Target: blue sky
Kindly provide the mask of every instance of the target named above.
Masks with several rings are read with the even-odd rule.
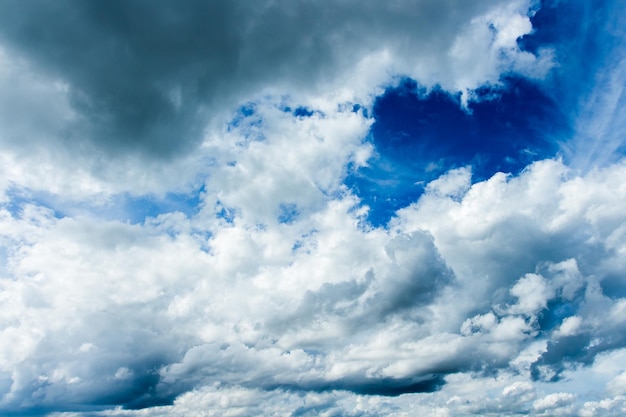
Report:
[[[553,100],[536,84],[526,80],[511,77],[502,81],[503,85],[478,91],[478,97],[486,97],[481,101],[469,104],[467,108],[462,108],[459,97],[437,89],[429,92],[422,90],[411,80],[404,81],[398,86],[390,89],[376,99],[373,109],[374,123],[370,132],[377,154],[370,166],[356,171],[346,180],[372,210],[371,221],[377,226],[385,224],[395,211],[418,199],[427,183],[453,168],[471,166],[476,180],[485,180],[497,172],[518,173],[532,161],[556,156],[559,150],[557,139],[565,140],[571,133],[569,122]]]
[[[626,95],[626,13],[619,1],[545,0],[403,0],[394,2],[222,1],[31,1],[0,1],[0,331],[0,414],[55,417],[277,415],[405,416],[532,415],[621,416],[626,411],[626,180]]]

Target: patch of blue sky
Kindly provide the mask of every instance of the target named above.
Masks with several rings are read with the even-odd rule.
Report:
[[[200,210],[201,196],[203,192],[203,187],[190,193],[168,193],[164,196],[146,195],[139,196],[125,195],[117,198],[120,204],[123,208],[126,218],[118,220],[126,221],[132,224],[141,224],[148,218],[155,218],[163,214],[175,212],[179,212],[184,214],[188,217],[195,215]]]
[[[563,151],[565,162],[576,168],[584,170],[616,161],[626,155],[626,142],[622,133],[626,127],[626,94],[624,90],[626,83],[626,10],[621,0],[574,0],[566,2],[558,1],[543,1],[541,7],[531,19],[535,30],[532,35],[524,36],[519,42],[520,46],[532,53],[545,46],[554,50],[557,64],[541,87],[558,103],[563,113],[568,115],[575,130],[573,140],[564,142]]]
[[[311,248],[316,246],[315,240],[314,236],[318,233],[318,229],[313,229],[301,235],[300,239],[296,240],[292,247],[292,252],[294,253],[300,250],[306,253],[310,253]]]
[[[429,94],[410,80],[405,80],[376,99],[373,109],[374,124],[370,135],[377,152],[367,167],[350,172],[345,182],[370,208],[369,221],[376,226],[384,225],[398,209],[416,201],[423,192],[423,185],[451,168],[471,165],[475,181],[486,178],[498,171],[517,173],[533,161],[557,155],[564,157],[566,163],[584,170],[614,162],[626,155],[626,139],[623,134],[626,127],[626,9],[620,1],[574,0],[568,2],[543,0],[531,19],[534,31],[519,39],[518,44],[524,50],[535,53],[544,48],[553,49],[556,64],[545,80],[528,80],[508,74],[498,88],[485,87],[475,93],[476,101],[469,103],[468,112],[461,109],[458,98],[436,89]]]
[[[612,45],[603,43],[606,33],[603,27],[608,20],[609,5],[613,1],[597,0],[588,0],[556,1],[544,0],[535,14],[530,18],[534,29],[532,33],[519,39],[518,43],[522,49],[534,53],[543,48],[552,48],[555,52],[555,59],[558,64],[552,70],[545,83],[546,90],[560,100],[559,104],[569,111],[574,111],[581,95],[594,81],[594,75]]]
[[[519,77],[510,76],[503,80],[502,86],[477,90],[475,94],[477,100],[469,103],[468,109],[462,109],[459,96],[453,96],[439,89],[428,92],[411,80],[405,80],[376,99],[373,108],[374,123],[370,132],[370,138],[376,149],[376,154],[366,167],[350,172],[345,182],[370,208],[369,221],[375,226],[385,225],[397,210],[417,200],[424,190],[424,185],[452,168],[471,165],[475,180],[485,179],[497,172],[518,173],[532,161],[554,156],[559,151],[559,141],[570,129],[567,118],[552,99],[545,94],[537,84]]]
[[[69,216],[80,216],[95,217],[105,220],[113,220],[125,222],[132,224],[143,224],[147,218],[155,218],[162,214],[180,212],[189,217],[197,213],[200,207],[200,198],[204,188],[187,193],[168,193],[164,196],[148,195],[134,196],[126,193],[113,196],[104,201],[79,201],[67,200],[46,192],[34,192],[26,190],[8,190],[9,201],[3,205],[12,215],[18,218],[22,216],[24,206],[29,204],[48,208],[55,217],[60,219]]]
[[[356,104],[352,103],[350,103],[351,107],[351,111],[354,113],[358,113],[361,112],[365,118],[369,118],[369,112],[367,108],[357,103]]]
[[[293,111],[294,116],[299,117],[311,117],[311,116],[316,113],[314,111],[307,108],[308,107],[298,106],[300,107],[296,107]]]
[[[300,214],[296,204],[280,203],[279,209],[278,222],[282,224],[288,224],[292,223],[297,219]]]
[[[578,311],[579,305],[581,301],[582,297],[579,297],[572,302],[561,300],[563,299],[555,299],[550,301],[542,312],[538,316],[538,325],[542,332],[547,332],[551,331],[556,328],[568,317],[575,315]]]
[[[13,217],[20,218],[23,214],[24,207],[27,205],[32,205],[45,207],[50,209],[53,216],[59,219],[67,216],[68,215],[62,207],[58,207],[54,203],[56,199],[52,194],[41,191],[36,192],[31,190],[20,188],[15,188],[11,187],[6,192],[6,196],[8,197],[8,201],[2,205]]]
[[[9,189],[6,193],[7,197],[8,197],[7,201],[2,204],[2,207],[8,211],[13,217],[18,217],[21,215],[23,208],[25,204],[31,204],[36,203],[34,199],[30,196],[24,193],[13,189]]]
[[[292,253],[296,252],[297,251],[301,248],[302,248],[304,244],[303,241],[299,240],[293,244],[291,251],[292,249]]]
[[[236,111],[232,119],[228,122],[226,127],[228,131],[236,131],[243,139],[237,143],[239,146],[246,147],[252,142],[266,140],[262,130],[264,123],[263,119],[260,114],[257,113],[257,104],[253,102],[249,102],[240,106]]]
[[[325,116],[320,110],[312,109],[306,106],[299,105],[294,107],[283,102],[280,106],[280,108],[283,112],[291,114],[296,117],[301,118],[307,118],[316,115],[321,116]]]
[[[218,219],[222,219],[228,224],[233,224],[236,216],[236,210],[232,208],[229,208],[223,205],[221,201],[217,201],[215,209],[215,214]]]
[[[231,121],[227,125],[227,129],[231,130],[240,126],[242,122],[252,116],[256,113],[256,106],[254,102],[249,102],[240,106],[236,111],[234,116]]]

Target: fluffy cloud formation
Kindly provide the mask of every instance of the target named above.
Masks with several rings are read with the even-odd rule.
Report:
[[[463,168],[433,182],[419,202],[401,211],[389,230],[366,228],[349,192],[287,222],[277,221],[278,212],[254,213],[255,202],[227,198],[239,188],[225,181],[224,195],[234,213],[231,220],[214,211],[212,227],[205,211],[190,219],[176,212],[135,225],[86,219],[56,218],[51,211],[27,204],[17,213],[3,212],[3,240],[9,251],[7,277],[2,282],[3,305],[2,370],[6,390],[2,400],[4,410],[41,407],[63,410],[75,403],[97,406],[119,404],[132,408],[176,402],[155,412],[174,416],[199,401],[217,414],[242,408],[244,415],[256,414],[250,402],[263,401],[263,408],[313,413],[328,409],[358,410],[359,404],[373,402],[366,412],[404,410],[403,399],[377,397],[412,392],[444,391],[420,396],[423,408],[450,390],[462,390],[470,375],[497,375],[493,389],[502,391],[496,405],[509,404],[512,413],[531,408],[554,416],[555,410],[592,409],[592,405],[577,403],[575,393],[556,393],[519,399],[528,390],[537,391],[531,381],[558,381],[567,373],[571,379],[580,365],[597,366],[599,355],[624,349],[623,257],[626,241],[623,233],[625,193],[626,166],[621,163],[579,178],[557,160],[533,163],[520,177],[497,176],[469,187],[458,176],[471,174]],[[624,369],[616,367],[606,377],[607,399],[618,401]],[[449,412],[481,412],[478,403],[465,404],[461,399],[447,402]],[[250,156],[260,165],[266,153]],[[581,198],[580,188],[594,190]],[[107,413],[136,415],[129,411]]]
[[[147,1],[94,4],[66,0],[52,3],[44,1],[25,7],[20,1],[6,1],[0,7],[0,84],[9,94],[2,94],[2,116],[3,176],[8,182],[80,199],[107,196],[114,192],[165,193],[185,182],[192,189],[212,156],[196,153],[206,128],[220,127],[237,104],[268,94],[292,97],[298,104],[328,111],[345,102],[370,103],[372,95],[398,75],[411,76],[427,86],[439,85],[451,91],[466,94],[485,83],[498,83],[501,73],[513,70],[527,73],[551,66],[549,56],[521,51],[514,40],[531,31],[527,2],[488,0],[475,2],[418,0],[385,4],[344,1],[336,3],[296,2],[257,2],[254,6],[232,1],[211,2],[193,1],[184,5]]]
[[[191,2],[179,7],[167,2],[41,2],[31,9],[11,0],[0,4],[0,86],[9,93],[0,97],[0,188],[0,409],[0,413],[56,416],[367,415],[622,415],[625,409],[626,341],[626,165],[622,159],[583,171],[554,155],[540,155],[520,173],[497,172],[476,180],[471,166],[453,166],[421,187],[421,195],[395,212],[390,222],[376,227],[368,220],[369,207],[345,179],[377,158],[379,143],[371,138],[376,98],[403,76],[453,97],[469,119],[472,100],[491,100],[480,89],[498,85],[509,88],[505,78],[514,74],[527,80],[548,77],[556,56],[551,47],[522,48],[520,38],[533,33],[532,20],[540,5],[523,1],[417,1],[386,4],[261,2],[252,6],[236,2]]]

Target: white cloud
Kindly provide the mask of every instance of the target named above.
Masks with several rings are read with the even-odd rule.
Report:
[[[426,190],[428,192],[441,195],[445,197],[450,196],[448,197],[458,198],[464,195],[470,187],[471,183],[471,170],[468,166],[463,168],[455,169],[451,170],[437,179],[433,180],[427,185]]]
[[[626,238],[626,163],[620,162],[579,175],[556,158],[535,162],[517,176],[501,173],[472,185],[470,167],[453,169],[428,184],[421,199],[399,211],[387,228],[373,228],[364,221],[367,210],[343,182],[350,169],[365,166],[375,149],[364,140],[373,121],[368,115],[375,93],[404,74],[431,88],[437,84],[470,100],[472,89],[499,82],[501,74],[516,71],[528,76],[540,76],[552,65],[549,52],[536,56],[520,50],[516,39],[531,32],[527,1],[436,2],[423,0],[409,8],[360,3],[361,14],[345,16],[340,4],[335,11],[342,24],[335,27],[323,6],[313,5],[293,23],[267,2],[250,12],[269,17],[269,29],[252,15],[243,16],[240,72],[220,67],[210,75],[224,75],[222,86],[189,73],[198,85],[183,83],[186,67],[153,72],[136,96],[147,98],[153,80],[174,110],[196,115],[189,119],[173,117],[170,125],[181,129],[180,145],[135,138],[138,150],[121,143],[104,145],[93,138],[66,143],[63,134],[75,121],[96,123],[72,93],[102,105],[111,103],[94,86],[107,79],[116,95],[125,90],[101,73],[68,72],[65,66],[39,51],[1,52],[0,85],[11,93],[0,98],[0,108],[13,110],[11,119],[0,111],[0,190],[0,242],[5,263],[0,272],[0,407],[8,412],[36,409],[59,411],[80,403],[89,415],[121,416],[300,415],[438,415],[618,412],[623,409],[624,369],[606,370],[609,360],[622,361],[619,351],[626,345],[623,298]],[[187,192],[201,187],[197,213],[167,212],[135,224],[98,216],[97,207],[111,208],[116,198]],[[586,371],[603,381],[605,398],[580,405],[589,390],[558,391],[542,380],[568,375],[573,384],[583,384]],[[170,158],[159,159],[146,150],[153,144],[172,148]],[[297,33],[291,24],[311,25],[311,37],[270,35]],[[301,118],[286,109],[304,106],[314,113]],[[188,121],[201,125],[204,133],[182,128]],[[121,124],[117,108],[103,114]],[[74,133],[94,133],[81,124]],[[352,111],[356,102],[366,109]]]
[[[572,316],[566,318],[562,323],[559,329],[557,330],[558,336],[573,336],[578,334],[580,326],[581,326],[582,320],[579,316]]]
[[[524,381],[517,381],[512,384],[504,388],[502,392],[503,396],[515,396],[526,395],[534,389],[532,384],[528,382]]]
[[[550,415],[570,415],[573,410],[570,406],[575,399],[574,395],[570,393],[553,393],[555,394],[550,394],[543,398],[536,400],[533,404],[533,408],[538,412],[545,412],[549,410]]]
[[[101,204],[117,193],[139,195],[177,191],[188,192],[211,173],[215,158],[211,148],[201,146],[203,129],[223,142],[230,139],[220,128],[238,102],[262,101],[265,96],[287,97],[289,104],[311,106],[333,118],[338,105],[355,102],[369,108],[375,95],[400,75],[408,76],[429,87],[440,85],[448,91],[468,93],[484,84],[497,84],[502,73],[540,67],[535,56],[519,50],[515,40],[531,31],[527,1],[438,2],[423,0],[384,4],[336,4],[331,15],[324,4],[306,5],[289,18],[277,3],[258,4],[255,8],[235,8],[231,2],[217,3],[208,19],[222,19],[211,39],[222,39],[227,43],[201,53],[185,38],[194,35],[196,20],[178,29],[182,45],[164,43],[158,53],[143,43],[163,36],[156,24],[146,33],[127,33],[125,47],[115,48],[119,39],[114,27],[75,25],[76,35],[64,41],[64,19],[43,23],[60,36],[40,39],[38,44],[21,31],[42,17],[7,5],[6,16],[14,16],[0,36],[1,56],[0,84],[5,86],[0,105],[4,110],[1,132],[3,191],[11,187],[62,196],[59,205],[71,206],[80,201]],[[86,40],[95,54],[89,59],[73,52]],[[239,56],[234,68],[227,68],[229,60],[220,54],[225,47]],[[73,14],[62,10],[70,5],[61,1],[54,11],[64,18]],[[179,21],[161,22],[160,10],[154,9],[147,13],[165,26]],[[72,9],[88,22],[96,11]],[[136,71],[144,74],[129,86],[125,78]],[[82,61],[74,64],[60,58],[69,54]],[[190,57],[204,56],[203,60],[191,65]],[[204,78],[193,65],[203,67],[208,75]],[[119,65],[114,72],[107,65],[114,61]],[[237,18],[237,25],[225,24]],[[107,37],[113,44],[99,41]]]
[[[616,278],[604,275],[603,259],[615,255],[595,249],[613,231],[596,227],[617,214],[603,208],[624,197],[614,194],[593,204],[593,222],[582,208],[559,227],[582,232],[573,237],[555,228],[553,220],[569,208],[561,201],[549,201],[556,195],[567,199],[568,184],[597,182],[598,173],[572,178],[558,160],[537,162],[519,177],[497,177],[471,186],[463,195],[429,191],[416,205],[402,211],[390,230],[363,228],[354,209],[356,200],[346,192],[337,201],[321,196],[289,225],[274,221],[276,212],[253,213],[251,204],[230,195],[227,187],[222,197],[237,210],[232,225],[203,212],[191,220],[180,214],[165,215],[141,225],[85,219],[55,218],[49,211],[29,205],[20,217],[5,211],[2,236],[9,250],[9,279],[1,282],[6,303],[2,313],[4,341],[1,370],[11,383],[2,400],[6,408],[22,402],[94,401],[117,389],[115,383],[136,384],[140,378],[153,378],[152,389],[165,397],[221,382],[232,388],[247,381],[246,394],[275,398],[263,390],[275,386],[297,386],[305,390],[327,384],[345,389],[376,390],[370,384],[388,378],[399,383],[405,378],[431,378],[432,373],[467,372],[477,366],[504,370],[519,357],[535,337],[550,338],[536,321],[554,298],[567,303],[585,297],[577,313],[555,324],[554,338],[571,337],[591,331],[600,338],[595,345],[605,350],[603,335],[623,325],[620,320],[606,322],[604,311],[614,311],[617,319],[623,301],[604,298],[597,283]],[[497,257],[506,267],[489,263],[495,247],[518,246],[517,257]],[[548,394],[534,403],[539,412],[553,403],[568,411],[572,405]],[[503,382],[498,392],[508,399],[518,386],[527,387],[531,379]],[[546,258],[532,248],[544,240],[561,248]],[[268,140],[268,152],[250,155],[246,166],[255,166],[253,157],[261,161],[282,143]],[[545,352],[525,359],[553,366]],[[482,210],[490,209],[477,225],[472,213],[478,203]],[[534,229],[529,235],[502,233],[513,225],[517,230]],[[625,176],[623,164],[606,168],[615,176]],[[540,182],[548,191],[543,196],[527,185]],[[87,387],[63,398],[62,391],[78,385]],[[469,246],[472,251],[461,265],[458,258]],[[256,176],[258,172],[242,169],[240,175]],[[45,392],[47,399],[38,400],[36,392]],[[481,287],[471,279],[483,276]],[[511,405],[523,408],[529,399]],[[276,188],[275,201],[284,188]]]
[[[547,307],[547,303],[554,295],[553,291],[547,284],[543,277],[536,274],[527,274],[522,278],[510,289],[510,294],[518,298],[517,302],[509,308],[509,312],[515,314],[523,314],[531,316],[536,314]]]

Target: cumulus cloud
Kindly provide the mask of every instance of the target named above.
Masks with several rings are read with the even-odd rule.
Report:
[[[539,158],[519,173],[497,172],[476,180],[469,164],[454,166],[422,187],[423,193],[395,213],[387,225],[372,226],[364,200],[345,183],[348,176],[376,158],[377,144],[370,136],[375,96],[404,76],[454,97],[470,118],[469,101],[482,98],[477,89],[497,86],[510,74],[531,79],[545,77],[556,59],[549,49],[523,49],[519,39],[532,33],[537,4],[526,1],[414,1],[385,3],[237,2],[128,2],[87,3],[67,0],[26,6],[10,0],[0,4],[0,87],[8,92],[0,97],[0,260],[0,413],[69,416],[350,415],[617,415],[624,410],[626,271],[626,163],[622,160],[579,172],[557,157]]]
[[[163,193],[186,182],[191,187],[213,156],[199,149],[207,128],[211,130],[229,118],[234,106],[269,94],[293,97],[296,104],[332,110],[341,102],[358,102],[367,106],[374,95],[397,74],[414,77],[427,86],[440,85],[451,92],[469,92],[486,83],[498,84],[501,74],[542,58],[520,50],[515,39],[531,31],[527,1],[442,2],[418,0],[388,4],[342,2],[331,4],[304,2],[260,2],[253,6],[237,2],[194,2],[175,6],[165,2],[109,2],[105,5],[68,1],[51,3],[43,1],[26,8],[18,1],[3,2],[0,38],[3,90],[1,143],[6,152],[5,175],[12,183],[78,198],[121,191],[137,194],[149,192]]]
[[[62,218],[32,205],[16,215],[5,211],[3,238],[10,249],[9,279],[3,280],[4,321],[2,371],[8,386],[1,403],[6,410],[39,406],[62,409],[72,403],[121,404],[131,408],[167,403],[194,388],[214,386],[218,390],[242,390],[248,394],[276,392],[279,397],[292,392],[352,392],[357,395],[392,395],[441,389],[452,376],[472,371],[507,372],[518,356],[536,340],[548,341],[544,349],[526,368],[527,381],[501,387],[502,402],[524,391],[533,378],[554,380],[577,363],[591,365],[599,353],[623,347],[622,299],[603,294],[616,277],[605,268],[615,253],[601,243],[614,231],[602,226],[622,215],[610,209],[626,198],[620,191],[585,206],[567,204],[569,185],[575,182],[590,186],[626,176],[623,163],[583,177],[574,177],[560,161],[547,160],[536,163],[517,178],[495,177],[473,185],[459,198],[439,193],[433,185],[417,204],[400,212],[390,230],[364,228],[349,192],[338,201],[327,199],[316,212],[285,223],[268,221],[259,227],[260,217],[248,217],[246,203],[237,204],[233,221],[224,223],[217,213],[209,236],[199,230],[207,214],[189,219],[179,214],[165,215],[141,225]],[[533,399],[532,408],[537,411],[572,408],[571,393]],[[506,268],[491,262],[495,245],[522,249],[499,258]],[[490,209],[478,224],[473,214],[479,192],[481,210]],[[548,242],[560,250],[532,253],[538,242]],[[458,256],[473,245],[472,259],[460,263]],[[498,234],[511,227],[531,233]],[[530,184],[544,184],[548,191],[540,194]],[[614,319],[607,321],[605,311],[615,310]],[[571,228],[578,230],[577,236],[562,232]],[[184,396],[167,413],[176,411]],[[617,374],[610,391],[619,386]]]

